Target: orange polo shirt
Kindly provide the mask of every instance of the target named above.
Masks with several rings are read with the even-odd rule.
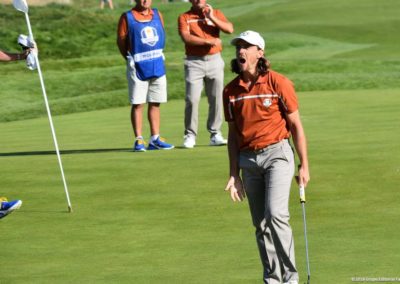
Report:
[[[118,25],[117,38],[117,44],[121,54],[125,59],[127,55],[127,53],[131,48],[130,44],[128,27],[127,18],[124,12],[120,17]],[[146,16],[145,11],[139,12],[135,6],[131,11],[133,14],[134,18],[138,21],[143,22],[147,22],[152,20],[153,19],[153,15],[154,13],[152,9],[149,9],[149,12]],[[162,24],[164,27],[164,23],[163,19],[162,14],[158,11]]]
[[[178,19],[178,31],[180,35],[182,31],[189,31],[191,35],[194,35],[206,39],[212,39],[219,38],[220,34],[220,29],[210,20],[206,20],[202,12],[201,11],[197,11],[192,8],[192,9],[180,15]],[[186,55],[193,56],[202,56],[215,54],[222,51],[222,45],[210,46],[203,45],[199,46],[185,44],[185,51]],[[223,13],[219,9],[214,9],[213,12],[215,17],[223,21],[227,22],[227,20]]]
[[[294,87],[292,82],[281,74],[273,71],[269,71],[263,76],[259,76],[253,87],[249,90],[246,83],[238,76],[224,88],[223,95],[224,112],[226,121],[235,123],[239,136],[239,146],[240,150],[258,150],[290,137],[290,133],[289,128],[285,119],[286,114],[290,114],[298,109],[298,102]]]

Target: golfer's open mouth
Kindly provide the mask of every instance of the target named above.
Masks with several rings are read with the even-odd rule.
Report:
[[[239,61],[240,64],[242,64],[246,63],[246,59],[242,58],[240,58]]]

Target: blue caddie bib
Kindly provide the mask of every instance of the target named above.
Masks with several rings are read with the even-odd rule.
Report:
[[[126,12],[126,15],[128,23],[129,39],[131,43],[131,48],[130,52],[134,60],[137,77],[141,80],[146,80],[160,77],[166,74],[164,60],[163,50],[165,46],[165,32],[157,9],[153,9],[153,19],[148,22],[139,22],[134,17],[131,10]]]

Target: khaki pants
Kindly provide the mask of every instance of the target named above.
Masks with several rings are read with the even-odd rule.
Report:
[[[242,170],[243,181],[249,204],[253,223],[256,229],[256,237],[261,260],[264,268],[264,283],[275,284],[298,280],[298,274],[295,265],[294,242],[291,228],[289,224],[289,214],[288,205],[291,182],[294,174],[294,153],[288,141],[285,139],[280,142],[269,146],[257,152],[244,151],[240,153],[240,167]]]
[[[185,80],[186,84],[185,109],[185,135],[188,135],[196,137],[198,132],[198,110],[201,93],[205,84],[205,92],[208,99],[209,108],[208,111],[207,130],[213,135],[220,133],[220,129],[223,121],[222,117],[223,113],[222,95],[224,82],[224,62],[219,52],[217,54],[198,57],[200,56],[188,56],[185,60]]]

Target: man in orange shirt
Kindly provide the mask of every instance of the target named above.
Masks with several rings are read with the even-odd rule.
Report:
[[[289,221],[289,214],[288,205],[291,182],[294,174],[294,154],[289,139],[291,135],[300,161],[297,182],[305,187],[310,180],[307,152],[306,139],[300,117],[297,98],[292,82],[282,75],[269,69],[269,63],[264,56],[265,41],[257,32],[247,31],[242,33],[231,42],[236,48],[236,58],[231,61],[232,71],[239,75],[224,88],[223,97],[225,118],[229,125],[228,150],[230,165],[230,176],[226,188],[229,192],[233,201],[242,201],[247,194],[253,222],[256,229],[256,237],[261,260],[264,268],[264,283],[279,283],[298,284],[298,275],[295,264],[293,237]],[[243,182],[239,174],[241,169]]]
[[[192,6],[190,10],[180,15],[178,19],[178,31],[185,45],[185,85],[186,89],[185,102],[185,122],[184,141],[183,145],[186,149],[195,147],[198,128],[198,110],[200,98],[204,81],[205,87],[205,91],[208,98],[209,110],[207,124],[207,129],[210,133],[210,145],[214,146],[225,145],[227,141],[223,137],[221,131],[223,109],[222,106],[222,95],[224,75],[224,62],[220,54],[222,50],[222,43],[219,37],[221,31],[229,34],[233,32],[233,25],[226,18],[222,12],[209,6],[206,0],[190,0]]]
[[[148,117],[150,125],[151,135],[147,150],[168,150],[174,148],[174,146],[165,142],[160,136],[160,103],[165,103],[167,100],[167,85],[164,60],[163,49],[165,45],[165,34],[163,20],[161,13],[156,9],[151,9],[152,0],[135,0],[136,6],[132,9],[121,15],[118,26],[118,31],[117,44],[121,54],[127,62],[127,74],[129,94],[129,99],[132,106],[131,111],[131,121],[135,136],[134,151],[141,152],[146,151],[145,143],[142,133],[142,121],[143,105],[148,102]]]

